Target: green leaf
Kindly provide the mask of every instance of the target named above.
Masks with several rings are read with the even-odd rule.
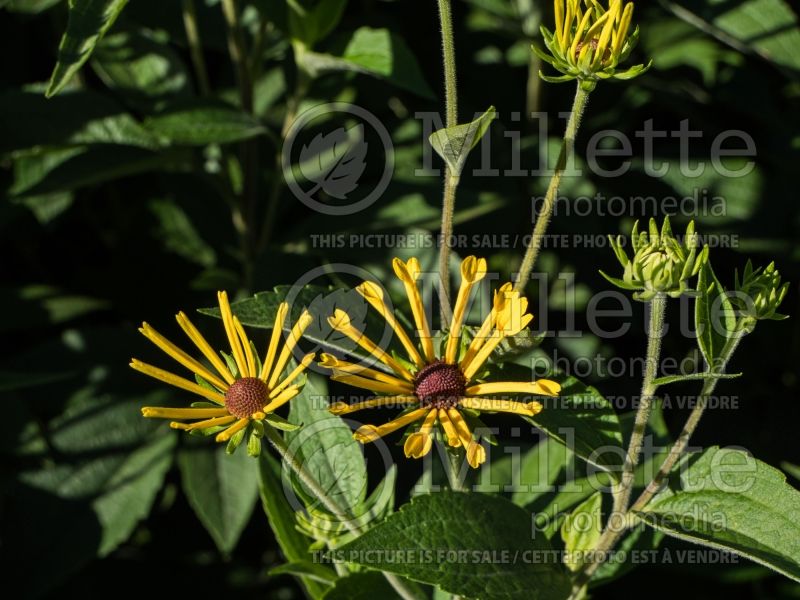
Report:
[[[738,2],[729,2],[725,0],[711,0],[701,3],[695,3],[682,0],[678,2],[671,1],[666,4],[677,16],[740,51],[748,49],[763,58],[783,68],[796,76],[800,75],[800,29],[797,16],[788,3],[783,0],[745,0]]]
[[[519,506],[526,507],[543,495],[550,491],[567,463],[574,459],[571,453],[564,444],[548,436],[522,456],[520,460],[519,475],[519,482],[514,482],[515,488],[511,498],[513,502]]]
[[[432,133],[429,140],[432,147],[445,161],[455,176],[460,176],[469,153],[479,142],[488,129],[492,121],[496,116],[496,109],[492,106],[478,118],[470,123],[438,130]]]
[[[565,519],[561,528],[561,537],[565,545],[566,553],[575,553],[565,561],[571,570],[577,570],[583,562],[582,554],[587,553],[594,549],[601,535],[603,525],[602,518],[602,496],[601,492],[596,492],[576,507]]]
[[[143,123],[143,127],[168,143],[179,145],[199,146],[217,143],[228,143],[252,138],[263,134],[266,130],[259,122],[250,115],[237,109],[223,105],[207,103],[194,103],[180,108],[173,108],[161,114],[147,118]]]
[[[290,34],[293,39],[300,42],[306,47],[311,48],[314,44],[323,39],[334,29],[341,19],[344,10],[347,4],[347,0],[320,0],[312,7],[306,7],[298,0],[288,0],[288,21]]]
[[[285,433],[285,437],[290,449],[305,468],[326,492],[330,498],[345,509],[351,511],[363,503],[366,497],[367,483],[366,467],[360,444],[354,440],[349,426],[339,417],[331,414],[327,409],[328,404],[326,379],[315,375],[310,375],[301,393],[290,404],[289,421],[304,425],[300,430]],[[290,475],[295,489],[307,505],[319,511],[325,510],[313,493],[306,489],[291,471]]]
[[[351,71],[370,75],[384,79],[400,88],[408,90],[426,98],[434,98],[435,94],[427,83],[415,57],[403,39],[387,29],[378,29],[367,27],[362,27],[338,40],[329,48],[327,53],[305,52],[300,54],[299,59],[304,68],[314,76],[333,71]]]
[[[311,556],[307,550],[313,541],[303,534],[296,528],[295,511],[286,498],[282,483],[280,462],[267,452],[263,452],[259,461],[259,487],[262,505],[276,540],[288,562],[293,563],[305,562],[309,561]],[[327,587],[319,582],[305,576],[299,576],[306,589],[313,598],[320,598]]]
[[[67,28],[60,42],[57,63],[52,73],[46,93],[48,98],[58,93],[90,56],[98,42],[114,23],[129,0],[70,0]]]
[[[730,551],[748,558],[800,582],[800,492],[786,483],[785,474],[737,449],[712,447],[702,453],[688,456],[676,466],[667,487],[636,515],[649,525],[671,536],[703,545]]]
[[[501,497],[476,493],[443,491],[439,493],[415,497],[397,512],[336,552],[334,556],[374,569],[400,574],[413,580],[438,586],[450,593],[486,600],[525,600],[562,599],[569,594],[569,582],[562,567],[549,557],[550,546],[544,536],[532,536],[530,514]],[[392,553],[410,558],[403,561],[397,560]],[[375,548],[382,550],[376,557]]]
[[[201,238],[186,212],[173,199],[153,199],[147,205],[158,221],[158,226],[155,237],[163,241],[165,248],[175,253],[189,261],[207,267],[216,265],[216,253],[213,247]]]
[[[683,375],[676,375],[666,376],[654,379],[652,383],[657,386],[665,385],[678,382],[711,379],[731,379],[740,377],[743,373],[728,374],[724,374],[708,372]]]
[[[730,299],[716,277],[711,266],[707,260],[699,271],[697,287],[699,295],[695,301],[695,325],[698,345],[709,369],[715,367],[723,349],[735,332],[736,326],[735,311]]]
[[[233,551],[245,526],[249,521],[258,496],[257,463],[243,451],[228,455],[223,446],[201,438],[180,451],[178,458],[183,489],[195,513],[222,553],[229,554]]]
[[[329,568],[317,563],[312,562],[308,561],[298,561],[280,565],[269,570],[268,575],[273,576],[287,574],[305,577],[324,584],[331,584],[337,580],[337,576],[335,572]]]
[[[400,597],[381,573],[373,572],[363,572],[352,574],[337,580],[333,587],[324,594],[323,600],[374,600],[378,597],[382,600],[400,600]]]
[[[564,444],[584,460],[603,469],[613,470],[622,464],[622,447],[623,441],[618,417],[612,405],[593,387],[587,386],[573,377],[556,377],[552,378],[560,382],[563,389],[557,398],[543,397],[537,399],[544,405],[544,409],[534,417],[523,417],[552,437]],[[526,375],[530,378],[530,370]]]
[[[0,332],[37,329],[53,324],[65,323],[74,319],[106,309],[109,305],[107,301],[96,298],[71,294],[65,290],[47,285],[32,284],[19,288],[0,288],[0,314],[14,314],[14,319],[7,319],[0,323]]]
[[[301,425],[294,424],[290,422],[276,414],[270,413],[265,416],[264,421],[272,426],[277,429],[284,431],[295,431],[301,428]]]

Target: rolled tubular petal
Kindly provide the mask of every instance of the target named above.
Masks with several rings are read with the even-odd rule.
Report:
[[[224,408],[173,408],[151,407],[144,407],[141,409],[143,417],[154,418],[181,419],[201,419],[219,417],[228,415],[228,411]]]
[[[419,430],[409,435],[404,444],[404,452],[406,457],[421,458],[429,453],[432,447],[433,439],[431,432],[437,417],[437,409],[429,409],[429,412]]]
[[[236,421],[236,416],[228,415],[213,418],[188,424],[174,421],[170,423],[170,428],[186,431],[190,431],[198,429],[205,429],[213,427],[225,425]]]
[[[447,411],[443,409],[439,409],[438,417],[448,443],[452,447],[459,447],[461,444],[461,440],[456,429],[449,416]]]
[[[473,396],[513,393],[555,396],[560,392],[561,387],[558,383],[548,380],[543,379],[532,382],[495,382],[478,384],[468,387],[466,391],[467,395]]]
[[[409,382],[381,371],[345,361],[340,360],[329,354],[323,353],[321,357],[320,366],[344,373],[356,375],[399,386],[405,389],[409,388]]]
[[[341,382],[377,393],[399,395],[412,394],[414,390],[413,386],[407,383],[402,386],[396,384],[383,382],[336,371],[331,377],[332,380]]]
[[[293,350],[304,332],[313,320],[313,318],[308,311],[304,311],[292,328],[271,373],[267,384],[269,388],[274,388]]]
[[[472,287],[486,275],[487,267],[485,259],[477,259],[473,255],[462,260],[461,271],[462,278],[451,321],[450,330],[445,353],[445,363],[455,364],[461,333],[462,325]]]
[[[420,275],[421,271],[417,258],[412,258],[406,263],[396,257],[393,261],[393,268],[397,277],[403,282],[421,342],[424,356],[427,362],[434,361],[435,355],[432,337],[421,296],[416,282]]]
[[[384,436],[425,417],[430,409],[426,408],[421,408],[410,412],[387,423],[379,426],[369,425],[362,425],[354,434],[354,439],[362,443],[372,442]]]
[[[534,416],[543,410],[541,403],[537,402],[524,403],[507,400],[476,397],[464,397],[459,400],[459,404],[467,408],[484,411],[504,412],[529,416]]]
[[[269,391],[269,398],[273,398],[279,394],[300,375],[303,373],[316,356],[313,352],[305,355],[296,368],[281,382],[274,388]]]
[[[212,391],[191,381],[135,359],[133,359],[130,364],[132,368],[147,375],[184,390],[194,393],[223,406],[225,401],[223,395]]]
[[[218,293],[218,300],[224,327],[234,359],[241,377],[245,377],[247,372],[247,364],[245,360],[244,353],[235,327],[231,310],[227,294],[224,290]]]
[[[288,303],[282,302],[278,307],[266,355],[262,364],[262,368],[259,376],[265,383],[269,376],[277,353],[277,349],[281,336],[285,320],[288,313]]]
[[[411,361],[419,367],[424,366],[424,361],[405,330],[396,319],[385,302],[383,291],[378,285],[372,282],[365,281],[360,285],[356,289],[382,316],[393,330],[404,347]]]
[[[215,439],[219,442],[223,442],[227,441],[237,433],[243,429],[249,424],[250,420],[249,418],[242,418],[226,429],[218,434]]]
[[[228,384],[232,384],[235,379],[227,366],[220,357],[211,347],[202,335],[183,312],[179,312],[176,316],[176,320],[189,338],[212,364],[222,377]]]
[[[349,414],[360,410],[379,407],[391,407],[412,405],[420,401],[416,396],[402,395],[395,395],[393,396],[378,396],[367,400],[349,404],[345,402],[336,402],[330,405],[328,410],[332,413],[338,415]]]

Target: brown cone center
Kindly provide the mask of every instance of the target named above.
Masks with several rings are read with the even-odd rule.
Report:
[[[267,401],[268,395],[268,389],[265,383],[260,379],[252,377],[247,377],[236,380],[225,393],[225,406],[230,414],[239,418],[248,418],[254,413],[262,410]]]
[[[457,365],[448,364],[443,361],[436,361],[426,366],[420,370],[415,379],[415,392],[423,406],[428,406],[440,409],[445,409],[455,407],[460,397],[464,396],[466,387],[466,378]]]

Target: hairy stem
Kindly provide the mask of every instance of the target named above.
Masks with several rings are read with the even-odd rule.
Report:
[[[264,429],[266,438],[281,456],[284,463],[288,465],[314,497],[319,499],[329,513],[341,521],[346,528],[355,535],[360,535],[364,533],[363,527],[342,507],[334,500],[292,452],[281,435],[273,427],[266,425]],[[399,595],[405,600],[419,600],[418,595],[398,577],[390,573],[384,573],[385,577]]]
[[[635,470],[641,452],[647,425],[651,415],[655,392],[658,386],[653,383],[657,376],[659,363],[667,298],[665,294],[658,293],[650,302],[647,353],[639,403],[620,479],[613,489],[613,508],[605,528],[593,552],[597,558],[577,574],[574,580],[570,600],[576,600],[582,596],[584,588],[594,573],[604,561],[606,555],[613,547],[627,528],[626,514],[632,490]]]
[[[210,85],[208,76],[201,42],[200,40],[195,7],[194,0],[182,0],[182,12],[185,31],[197,82],[200,93],[204,96],[210,95]]]
[[[531,239],[524,256],[514,287],[516,291],[523,292],[529,280],[538,255],[553,212],[561,179],[568,163],[568,157],[572,154],[575,141],[588,100],[590,92],[582,88],[581,83],[578,82],[572,108],[562,143],[557,163],[549,184],[544,200],[536,220]]]
[[[438,5],[442,36],[442,44],[445,84],[445,100],[446,128],[455,127],[458,123],[458,110],[455,53],[455,47],[452,23],[451,0],[438,0]],[[443,297],[448,303],[450,296],[449,265],[450,246],[453,230],[453,217],[455,205],[456,190],[460,176],[446,167],[444,186],[439,259],[439,268]],[[440,305],[442,324],[446,323],[447,315],[449,311],[443,300]]]

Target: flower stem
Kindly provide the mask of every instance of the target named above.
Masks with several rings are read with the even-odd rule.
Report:
[[[557,197],[558,189],[570,155],[572,154],[577,133],[588,101],[589,91],[583,88],[579,80],[572,108],[562,143],[557,164],[552,176],[540,211],[537,217],[530,242],[526,250],[515,284],[514,290],[522,292],[527,284],[539,253],[543,239],[551,218]]]
[[[460,476],[464,457],[463,453],[454,451],[447,449],[446,451],[448,459],[446,466],[448,475],[448,479],[451,490],[456,491],[464,491],[463,481]]]
[[[458,125],[458,109],[454,37],[452,23],[451,0],[438,0],[438,5],[442,36],[442,46],[445,81],[445,97],[446,127],[450,128]],[[453,219],[455,204],[456,189],[459,181],[459,175],[452,172],[448,166],[445,173],[441,227],[441,236],[439,258],[439,271],[444,300],[450,298],[449,264],[450,246],[453,230]],[[444,301],[440,303],[442,323],[445,323],[449,310]]]
[[[202,46],[200,39],[194,0],[183,0],[182,5],[182,12],[185,31],[192,61],[200,93],[204,96],[210,95],[210,85],[204,58]]]
[[[648,339],[646,361],[639,403],[619,483],[615,485],[613,491],[613,508],[605,528],[593,552],[598,558],[583,569],[575,576],[570,600],[576,600],[582,596],[584,588],[594,573],[605,560],[605,555],[610,551],[627,528],[626,515],[633,485],[635,469],[639,459],[647,426],[652,410],[654,395],[658,387],[653,383],[657,376],[659,364],[667,297],[664,293],[658,293],[651,299],[648,332]]]
[[[292,452],[281,435],[271,426],[265,425],[264,429],[266,438],[281,456],[284,463],[288,465],[298,477],[302,483],[325,507],[328,512],[341,521],[346,528],[355,535],[360,535],[364,533],[364,529],[353,516],[349,515],[347,510],[339,505],[327,492]],[[399,578],[393,574],[384,572],[384,576],[397,593],[405,600],[420,600],[418,594]]]

